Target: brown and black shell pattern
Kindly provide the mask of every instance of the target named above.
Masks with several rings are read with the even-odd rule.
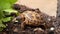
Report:
[[[33,26],[37,26],[41,25],[45,23],[45,20],[44,20],[42,15],[40,11],[39,13],[35,11],[26,11],[24,12],[19,15],[21,18],[20,17],[21,24],[21,28],[24,28],[25,25]]]

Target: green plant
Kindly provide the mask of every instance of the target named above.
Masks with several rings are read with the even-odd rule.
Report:
[[[6,25],[3,24],[3,22],[6,22],[10,21],[12,17],[5,17],[5,15],[10,15],[13,11],[13,13],[17,13],[17,11],[12,9],[12,7],[11,6],[18,0],[0,0],[0,31],[4,30],[2,29],[7,27],[6,26]],[[4,12],[5,12],[5,13],[4,14]]]

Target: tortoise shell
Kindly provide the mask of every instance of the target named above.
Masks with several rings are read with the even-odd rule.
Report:
[[[42,16],[41,12],[31,11],[26,11],[24,12],[19,14],[20,19],[21,23],[21,28],[23,29],[25,25],[34,26],[38,26],[44,24],[45,22],[44,18],[43,17],[45,16]]]
[[[32,11],[26,11],[24,12],[19,15],[23,18],[20,20],[24,20],[21,22],[23,22],[28,25],[32,25],[37,26],[43,23],[43,16],[40,14],[36,12]]]

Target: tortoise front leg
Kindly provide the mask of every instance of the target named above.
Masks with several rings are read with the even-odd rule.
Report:
[[[21,30],[24,30],[25,26],[25,22],[21,23]]]

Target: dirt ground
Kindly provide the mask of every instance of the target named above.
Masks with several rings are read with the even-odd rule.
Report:
[[[38,8],[43,12],[51,16],[56,16],[57,6],[57,0],[18,0],[17,3],[20,4],[25,5],[32,8]]]

